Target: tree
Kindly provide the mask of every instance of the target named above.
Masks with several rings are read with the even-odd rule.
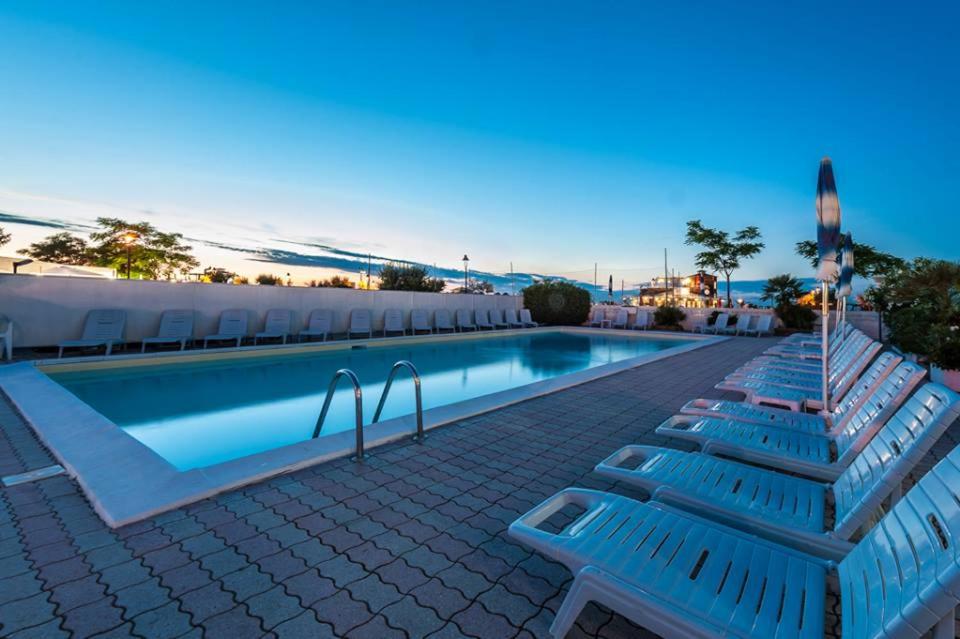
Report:
[[[773,302],[776,307],[783,307],[794,304],[805,293],[802,281],[789,274],[784,274],[771,277],[764,286],[761,297],[762,300]]]
[[[11,237],[10,233],[6,233],[2,226],[0,229],[0,247],[6,244],[10,241]]]
[[[854,258],[854,275],[870,278],[878,276],[883,276],[908,266],[906,261],[891,254],[880,251],[870,245],[853,242]],[[796,242],[795,249],[796,253],[810,262],[815,269],[818,261],[818,253],[816,241],[811,240]],[[838,246],[838,257],[840,252]]]
[[[272,285],[270,286],[281,285],[282,287],[282,277],[264,273],[256,276],[255,281],[260,285]]]
[[[539,323],[555,325],[582,325],[587,318],[591,306],[590,293],[581,287],[566,282],[554,281],[544,281],[529,286],[523,289],[524,307],[530,310],[533,319]]]
[[[755,226],[748,226],[740,230],[731,238],[728,232],[705,227],[700,220],[687,221],[687,228],[685,244],[690,245],[694,244],[702,246],[706,249],[697,254],[696,261],[698,268],[724,273],[726,282],[728,307],[732,307],[730,284],[731,274],[741,266],[741,260],[752,258],[764,248],[759,229]]]
[[[427,292],[441,292],[445,286],[445,282],[441,278],[429,278],[427,268],[417,265],[387,264],[382,267],[379,274],[380,280],[379,289],[384,290],[393,290]]]
[[[466,288],[462,286],[454,289],[453,293],[468,294],[488,294],[494,292],[494,286],[490,282],[483,280],[478,280],[470,279]]]
[[[221,267],[212,267],[212,266],[205,269],[203,273],[203,279],[211,283],[232,283],[237,276],[237,274]]]
[[[148,222],[131,223],[121,219],[101,217],[96,220],[101,229],[90,234],[90,240],[96,244],[92,249],[94,263],[99,266],[111,267],[118,271],[126,271],[129,254],[131,273],[149,279],[170,279],[175,273],[185,273],[200,264],[190,253],[191,246],[183,244],[183,234],[161,232]]]
[[[86,241],[67,232],[61,232],[49,236],[18,252],[37,260],[61,264],[76,265],[93,265],[93,259]]]
[[[328,279],[322,280],[311,280],[308,285],[312,287],[337,288],[344,288],[351,289],[355,288],[354,283],[346,277],[335,275]]]

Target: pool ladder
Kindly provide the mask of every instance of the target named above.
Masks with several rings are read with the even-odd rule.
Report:
[[[362,391],[358,376],[351,370],[346,368],[337,370],[330,382],[323,406],[313,432],[312,438],[317,438],[320,433],[338,384],[339,380],[345,376],[354,388],[356,453],[353,459],[361,462],[364,458],[364,444],[362,408]],[[371,423],[377,423],[380,417],[388,395],[397,372],[403,368],[407,368],[410,372],[414,382],[416,410],[417,433],[413,439],[421,444],[425,438],[423,423],[421,391],[421,379],[415,366],[407,360],[400,360],[395,363],[390,372]]]

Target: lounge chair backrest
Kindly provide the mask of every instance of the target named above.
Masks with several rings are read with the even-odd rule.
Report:
[[[880,355],[848,391],[832,411],[832,422],[835,428],[839,428],[843,426],[846,418],[850,417],[881,382],[896,369],[902,358],[891,352],[887,352]]]
[[[359,333],[364,332],[368,332],[372,330],[372,312],[368,309],[356,309],[351,311],[350,318],[350,331]]]
[[[316,309],[311,312],[308,322],[308,330],[317,333],[330,333],[332,329],[333,317],[332,311],[328,309]]]
[[[434,318],[436,327],[440,329],[450,329],[454,328],[451,320],[451,316],[449,311],[445,309],[439,309],[435,311]]]
[[[247,332],[248,314],[246,310],[238,309],[225,310],[221,313],[218,330],[218,335],[245,336]]]
[[[474,311],[475,319],[476,325],[489,324],[488,314],[485,309],[478,309]]]
[[[493,309],[489,311],[490,321],[496,324],[502,324],[506,322],[504,322],[503,311],[498,309]]]
[[[835,532],[846,540],[865,523],[866,518],[875,512],[890,493],[925,454],[943,432],[960,414],[960,397],[939,384],[929,383],[919,389],[883,426],[832,486],[836,507]]]
[[[405,329],[403,318],[403,312],[398,309],[386,309],[384,316],[384,331],[399,332]]]
[[[411,325],[414,330],[429,330],[432,328],[430,322],[428,310],[420,309],[413,309],[411,312]]]
[[[747,330],[750,324],[752,316],[748,314],[741,313],[737,318],[736,328],[737,332]]]
[[[922,380],[926,373],[925,369],[911,362],[901,362],[897,367],[862,404],[858,410],[845,421],[844,427],[835,435],[838,462],[844,465],[862,449],[867,443],[862,436],[864,431],[878,429],[899,406],[912,389]]]
[[[728,314],[724,313],[720,313],[717,317],[715,321],[714,328],[719,330],[726,328],[729,318]]]
[[[757,332],[762,333],[769,332],[771,328],[773,317],[771,314],[765,314],[760,316],[756,328]]]
[[[957,549],[960,538],[960,446],[952,450],[917,482],[864,537],[840,563],[838,569],[843,637],[916,637],[927,631],[939,617],[949,615],[949,636],[953,635],[953,611],[960,588],[960,554]]]
[[[857,379],[860,373],[881,349],[882,345],[879,342],[872,341],[852,362],[848,362],[845,366],[838,367],[834,367],[828,376],[830,388],[831,396],[841,397],[846,393],[849,388]]]
[[[645,327],[649,325],[649,312],[644,310],[639,310],[635,321],[635,325]]]
[[[620,325],[626,325],[628,318],[628,314],[626,309],[620,309],[617,310],[616,316],[613,324]]]
[[[519,324],[520,322],[518,319],[516,309],[506,309],[504,312],[504,318],[506,323],[511,324]]]
[[[118,309],[96,309],[90,311],[86,317],[82,339],[101,340],[107,340],[111,339],[118,340],[122,338],[125,326],[126,312]]]
[[[264,332],[280,334],[288,334],[291,332],[292,318],[292,312],[287,309],[271,309],[267,311],[264,324]]]
[[[520,318],[522,322],[529,323],[533,322],[530,310],[525,308],[520,310]]]
[[[189,339],[193,336],[194,313],[192,310],[167,310],[162,313],[157,337],[164,338]]]
[[[467,309],[458,309],[456,312],[457,325],[462,327],[467,326],[474,326],[470,318],[470,311]]]
[[[600,322],[605,321],[606,315],[605,309],[598,307],[592,311],[591,322]]]

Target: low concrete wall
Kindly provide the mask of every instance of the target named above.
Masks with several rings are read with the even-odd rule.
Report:
[[[689,331],[698,325],[706,325],[708,318],[715,310],[719,310],[737,315],[747,314],[752,315],[773,314],[772,309],[743,308],[731,309],[696,308],[683,308],[686,318],[681,324],[684,329]],[[873,339],[877,339],[879,334],[878,313],[871,311],[847,311],[847,321]],[[617,310],[623,307],[607,305],[598,305],[593,308],[603,308],[607,319],[614,320]],[[634,325],[637,307],[626,307],[629,315],[628,326]],[[640,309],[647,311],[652,315],[657,307],[645,306]],[[773,324],[774,328],[780,326],[780,321],[775,316]],[[831,328],[835,319],[835,312],[831,312]],[[886,338],[888,331],[885,325],[882,334]],[[818,312],[817,329],[819,331],[819,314]]]
[[[87,311],[92,309],[113,308],[127,310],[126,340],[136,342],[147,336],[156,335],[162,311],[169,309],[189,309],[195,312],[194,335],[201,336],[215,332],[221,311],[229,309],[245,309],[250,312],[249,333],[261,331],[266,310],[281,308],[294,310],[294,328],[303,327],[311,311],[322,308],[334,310],[334,332],[346,332],[350,310],[364,308],[372,310],[375,330],[382,328],[384,310],[391,308],[403,309],[409,325],[409,310],[416,308],[450,310],[452,315],[457,309],[518,309],[522,307],[522,296],[469,295],[320,288],[188,283],[44,277],[0,274],[0,313],[14,321],[14,347],[50,346],[63,340],[79,338]]]

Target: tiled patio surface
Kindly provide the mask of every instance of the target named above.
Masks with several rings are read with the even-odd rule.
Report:
[[[0,635],[12,637],[300,637],[544,637],[572,578],[566,569],[509,540],[506,525],[541,500],[570,484],[629,492],[591,474],[595,463],[625,443],[676,444],[652,434],[652,429],[693,396],[721,396],[711,388],[724,375],[768,346],[772,340],[739,338],[434,430],[424,445],[406,443],[375,449],[368,463],[331,462],[235,491],[116,530],[109,530],[93,512],[76,485],[64,476],[0,490]],[[54,462],[7,403],[0,400],[0,475],[48,466]],[[646,636],[620,616],[594,606],[580,617],[571,636],[612,638]],[[957,443],[959,430],[955,424],[930,456],[939,457]],[[836,610],[830,610],[826,625],[836,631]]]

